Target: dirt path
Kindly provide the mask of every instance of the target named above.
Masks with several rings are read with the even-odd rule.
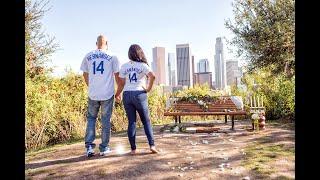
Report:
[[[154,127],[155,141],[160,154],[150,154],[148,149],[147,140],[142,128],[137,133],[137,146],[138,154],[134,156],[127,154],[130,150],[128,141],[125,133],[113,135],[111,139],[111,147],[113,151],[110,155],[102,157],[98,155],[89,159],[84,156],[84,146],[83,142],[67,145],[55,147],[42,151],[26,154],[26,163],[25,167],[26,179],[138,179],[227,179],[241,179],[245,177],[251,179],[294,179],[294,142],[295,134],[293,129],[284,127],[286,125],[271,125],[267,124],[267,129],[258,133],[250,132],[245,129],[250,127],[250,121],[236,121],[235,125],[236,131],[228,130],[231,126],[229,122],[226,126],[222,121],[217,123],[216,126],[226,130],[226,133],[199,133],[193,134],[183,133],[161,132],[159,130],[161,126]],[[253,164],[253,161],[256,155],[249,151],[255,151],[254,146],[258,150],[271,145],[274,147],[288,148],[293,151],[293,155],[281,154],[270,156],[271,161],[266,161],[259,160],[260,164]],[[261,171],[260,163],[272,166],[273,171],[267,172]],[[100,144],[100,139],[96,139],[96,143]],[[94,149],[97,153],[98,148]],[[264,173],[262,177],[260,173]]]

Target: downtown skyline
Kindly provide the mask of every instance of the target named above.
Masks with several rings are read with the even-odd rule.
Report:
[[[156,82],[157,85],[175,86],[178,85],[188,86],[192,86],[198,83],[202,84],[206,82],[213,88],[224,89],[232,84],[237,81],[239,85],[241,75],[237,71],[241,69],[238,65],[238,60],[231,59],[225,60],[225,55],[224,44],[221,37],[217,37],[215,46],[214,50],[215,54],[214,59],[210,62],[208,58],[202,59],[198,59],[198,62],[195,61],[195,56],[192,52],[192,47],[188,43],[184,44],[176,44],[176,53],[169,52],[163,47],[153,47],[153,56],[152,67],[153,71],[158,79]],[[213,67],[214,71],[212,71],[209,64]],[[171,82],[178,82],[176,84]]]
[[[182,3],[178,0],[170,1],[169,0],[157,1],[151,0],[147,2],[143,0],[132,1],[124,0],[125,1],[96,0],[80,3],[74,0],[66,1],[57,0],[53,1],[49,1],[48,7],[51,7],[42,20],[44,32],[50,36],[54,36],[57,42],[60,46],[60,50],[57,51],[50,57],[51,61],[47,65],[51,67],[56,66],[54,69],[54,75],[59,76],[63,75],[65,67],[70,67],[75,72],[80,74],[80,64],[86,53],[96,48],[95,44],[96,38],[99,34],[103,34],[108,38],[109,50],[110,55],[117,55],[121,65],[128,61],[127,53],[131,44],[139,44],[143,49],[150,64],[153,60],[152,51],[152,47],[164,47],[168,53],[175,53],[176,44],[190,44],[195,60],[195,64],[201,59],[208,58],[209,62],[213,60],[214,52],[213,48],[216,37],[226,37],[226,39],[232,39],[232,33],[224,25],[225,20],[233,17],[232,8],[231,4],[232,0],[221,1],[217,0],[187,0]],[[226,59],[235,59],[234,55],[226,50]],[[96,12],[105,12],[97,19]],[[143,11],[137,11],[138,7],[143,9]]]

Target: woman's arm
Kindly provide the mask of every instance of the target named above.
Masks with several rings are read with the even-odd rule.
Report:
[[[154,73],[153,72],[149,72],[147,75],[149,80],[148,86],[145,90],[147,91],[145,92],[150,92],[150,91],[152,88],[154,83],[155,77]]]

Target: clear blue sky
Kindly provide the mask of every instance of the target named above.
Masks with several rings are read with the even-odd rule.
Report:
[[[165,47],[167,59],[167,53],[175,53],[175,48],[176,44],[189,43],[196,62],[200,59],[205,58],[209,59],[210,67],[213,71],[213,63],[215,39],[219,36],[224,36],[229,39],[233,36],[230,31],[224,27],[224,23],[227,18],[233,18],[232,6],[231,5],[232,0],[92,0],[88,1],[70,0],[51,0],[48,5],[52,7],[50,11],[47,12],[42,20],[44,29],[47,34],[54,36],[62,49],[52,54],[50,66],[55,66],[54,75],[63,75],[66,66],[71,67],[75,72],[80,73],[80,65],[82,60],[86,53],[96,48],[95,44],[96,38],[99,34],[104,34],[108,39],[110,55],[117,55],[121,63],[128,61],[127,54],[129,46],[135,43],[140,45],[143,49],[150,63],[152,60],[152,48],[156,46]],[[226,59],[235,58],[228,51],[225,44],[225,55]]]

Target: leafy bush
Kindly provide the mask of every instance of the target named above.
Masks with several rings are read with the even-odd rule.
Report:
[[[264,105],[266,108],[266,118],[271,119],[288,118],[294,121],[295,117],[295,76],[288,78],[284,75],[272,76],[270,71],[266,69],[262,69],[250,74],[245,74],[243,78],[242,77],[242,82],[246,85],[246,89],[241,90],[233,86],[232,89],[232,94],[241,96],[245,99],[246,107],[248,107],[249,103],[249,97],[254,95],[255,96],[259,96],[263,98]]]
[[[148,102],[150,113],[152,123],[158,125],[168,123],[172,121],[172,120],[170,117],[164,116],[164,114],[166,103],[167,98],[168,100],[169,94],[167,94],[163,93],[162,88],[159,86],[155,86],[152,91],[148,93]]]
[[[34,79],[26,78],[26,149],[28,150],[42,147],[59,142],[82,137],[85,131],[85,117],[87,102],[86,88],[82,77],[69,72],[69,74],[63,78],[54,78],[42,76]]]
[[[293,78],[289,80],[282,76],[276,78],[274,87],[269,89],[266,89],[266,96],[268,100],[268,105],[267,109],[269,112],[268,116],[273,119],[286,118],[293,120],[295,119],[295,79],[294,75]]]
[[[219,98],[217,97],[224,95],[223,91],[213,90],[206,84],[202,85],[196,85],[190,88],[178,91],[172,94],[171,97],[179,98],[178,99],[178,101],[192,102],[194,103],[199,101],[200,100],[206,102],[213,102]]]

